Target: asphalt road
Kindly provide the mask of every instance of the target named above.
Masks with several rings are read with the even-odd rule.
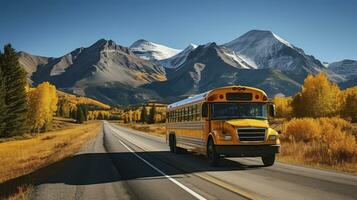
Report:
[[[210,167],[205,157],[188,153],[179,155],[170,153],[168,147],[163,138],[150,135],[137,131],[130,130],[105,122],[102,132],[85,146],[78,154],[60,163],[42,170],[53,173],[51,175],[39,180],[31,194],[30,199],[156,199],[282,199],[357,199],[357,177],[352,175],[313,169],[278,163],[271,167],[263,167],[259,159],[245,159],[241,158],[229,159],[223,159],[220,167]]]

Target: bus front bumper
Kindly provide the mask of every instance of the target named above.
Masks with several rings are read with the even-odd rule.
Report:
[[[262,156],[275,154],[280,152],[280,145],[217,145],[215,146],[217,154],[223,155],[229,157],[260,157]]]

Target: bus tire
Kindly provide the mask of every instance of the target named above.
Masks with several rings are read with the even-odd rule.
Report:
[[[263,161],[264,166],[272,166],[274,164],[275,160],[275,154],[271,154],[273,155],[266,155],[261,157],[262,159],[262,163]]]
[[[176,142],[176,138],[174,134],[171,134],[169,138],[169,142],[170,152],[178,154],[185,153],[186,151],[187,150],[179,147],[177,147]]]
[[[213,166],[218,166],[219,164],[220,155],[218,154],[217,154],[214,142],[212,138],[209,138],[207,146],[207,156],[209,160],[210,165]]]
[[[169,136],[169,142],[170,152],[175,153],[176,142],[175,139],[175,135],[171,134]]]

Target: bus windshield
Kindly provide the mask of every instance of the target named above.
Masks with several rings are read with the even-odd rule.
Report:
[[[231,103],[213,103],[212,106],[212,119],[237,119],[235,118],[244,119],[267,119],[267,104],[265,103],[235,103],[229,102]]]

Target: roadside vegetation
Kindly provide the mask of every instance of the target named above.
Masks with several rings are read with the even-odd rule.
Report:
[[[357,173],[357,128],[353,125],[357,120],[357,87],[349,88],[345,90],[340,90],[336,84],[329,82],[325,74],[319,74],[315,76],[309,75],[305,80],[301,92],[292,97],[275,97],[273,100],[277,107],[277,114],[282,123],[281,129],[283,133],[281,137],[282,143],[282,151],[278,156],[278,160],[298,164],[307,165],[344,171],[348,172]]]
[[[68,120],[64,122],[66,126],[60,129],[40,134],[27,139],[10,141],[0,143],[0,184],[8,180],[33,172],[40,168],[51,164],[61,160],[78,152],[82,145],[92,138],[94,138],[101,128],[101,122],[95,121],[81,125],[72,122]],[[23,185],[14,185],[14,187],[18,189],[10,196],[10,199],[23,199],[26,195],[27,192],[31,187],[28,182]]]
[[[89,121],[89,120],[118,118],[118,111],[105,104],[89,98],[77,96],[58,91],[55,86],[47,82],[34,86],[29,85],[24,69],[19,65],[17,52],[10,45],[5,45],[3,52],[0,51],[0,184],[6,181],[32,172],[40,168],[58,161],[77,152],[83,144],[93,137],[99,132],[101,125],[99,121]],[[13,199],[26,199],[26,195],[31,185],[26,184],[14,186],[17,191],[0,191],[0,200],[5,192],[7,194],[6,198]]]

